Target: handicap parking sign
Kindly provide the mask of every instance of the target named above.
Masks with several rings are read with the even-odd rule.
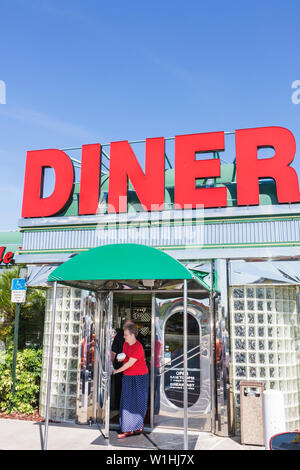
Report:
[[[12,303],[24,303],[26,300],[26,289],[25,278],[14,278],[16,279],[12,279],[12,283],[11,300]]]
[[[25,282],[25,278],[21,278],[17,279],[12,279],[12,290],[26,290]]]

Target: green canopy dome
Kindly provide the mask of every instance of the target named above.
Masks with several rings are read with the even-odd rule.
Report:
[[[141,279],[145,280],[170,279],[174,280],[193,279],[193,274],[178,261],[167,254],[155,248],[138,244],[111,244],[90,249],[72,258],[55,269],[50,275],[48,280],[60,282],[69,281],[118,280],[130,280]]]

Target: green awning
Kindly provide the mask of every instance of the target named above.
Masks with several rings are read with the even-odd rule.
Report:
[[[48,278],[48,281],[55,281],[59,282],[76,281],[115,280],[134,280],[138,279],[145,280],[191,280],[195,278],[191,272],[178,261],[162,251],[153,247],[137,244],[111,244],[93,248],[75,256],[55,269]]]

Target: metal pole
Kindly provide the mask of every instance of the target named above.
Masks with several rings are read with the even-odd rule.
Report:
[[[53,289],[52,312],[51,321],[50,346],[49,344],[48,368],[48,373],[47,392],[46,401],[45,424],[45,428],[43,446],[43,450],[47,450],[48,433],[49,415],[50,397],[51,389],[52,371],[53,353],[54,339],[55,327],[56,305],[56,299],[57,283],[55,280],[54,284]]]
[[[15,394],[16,371],[17,352],[18,350],[18,333],[19,327],[20,307],[20,303],[16,303],[15,312],[14,334],[14,336],[13,355],[12,372],[12,390],[11,388],[12,394],[12,398],[14,398]],[[10,412],[12,409],[12,401],[10,404]]]
[[[184,303],[183,334],[183,343],[184,365],[184,450],[188,450],[188,388],[187,383],[188,379],[187,362],[187,280],[184,280]]]

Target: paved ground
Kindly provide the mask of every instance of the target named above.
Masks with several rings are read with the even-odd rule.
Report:
[[[182,449],[183,438],[181,431],[156,429],[150,434],[139,436],[131,437],[122,442],[116,440],[116,433],[111,432],[111,444],[107,444],[107,440],[103,438],[96,425],[89,426],[62,424],[50,424],[48,432],[48,450],[132,450],[136,450],[147,447],[148,450],[152,449],[169,449],[178,450]],[[0,450],[41,450],[43,441],[44,431],[44,424],[18,420],[0,419]],[[210,433],[199,433],[197,434],[190,432],[189,437],[190,448],[196,450],[264,450],[264,447],[241,445],[238,438],[224,438],[216,436]]]

